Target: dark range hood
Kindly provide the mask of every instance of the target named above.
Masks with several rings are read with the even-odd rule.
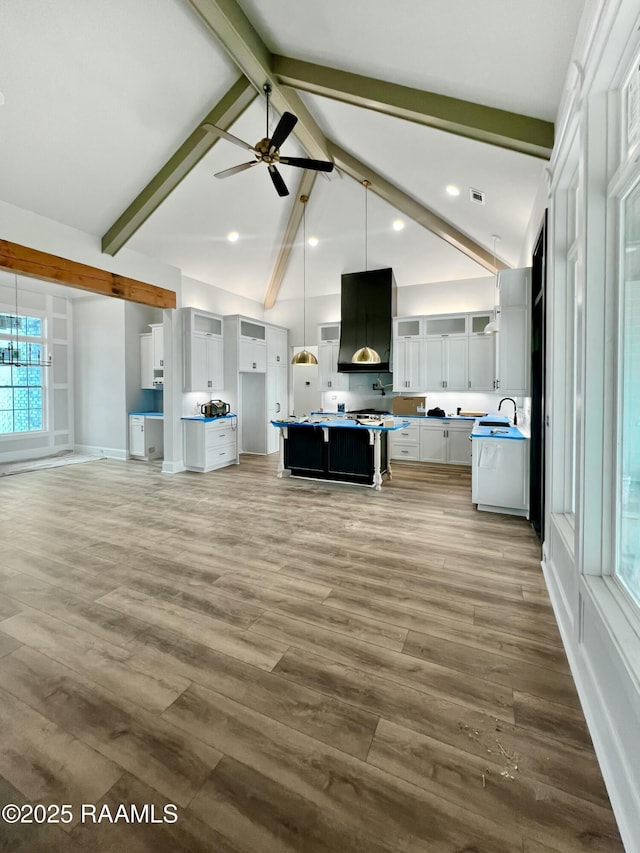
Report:
[[[341,332],[338,362],[338,371],[352,373],[375,373],[390,372],[392,329],[392,318],[396,313],[396,283],[391,267],[363,272],[343,274],[341,278]],[[356,350],[366,345],[377,351],[381,359],[379,364],[354,364],[351,360]]]

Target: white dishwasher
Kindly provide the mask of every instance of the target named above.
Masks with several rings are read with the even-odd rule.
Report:
[[[472,502],[477,504],[479,510],[497,512],[528,517],[529,511],[529,440],[524,437],[520,439],[509,439],[493,437],[472,437]]]

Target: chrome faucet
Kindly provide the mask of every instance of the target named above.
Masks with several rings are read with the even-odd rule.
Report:
[[[511,401],[514,406],[514,412],[513,425],[516,426],[517,424],[517,406],[515,400],[512,398],[502,398],[498,406],[498,411],[500,411],[502,403],[506,401]]]

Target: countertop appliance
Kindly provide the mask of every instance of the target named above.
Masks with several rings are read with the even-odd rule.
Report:
[[[230,405],[227,403],[220,400],[210,400],[210,401],[200,406],[200,411],[202,415],[209,418],[216,417],[220,417],[230,413]]]

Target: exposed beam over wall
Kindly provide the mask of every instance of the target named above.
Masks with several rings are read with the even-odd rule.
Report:
[[[350,104],[375,110],[394,117],[405,119],[476,140],[544,159],[550,158],[554,140],[554,126],[550,122],[462,100],[281,56],[272,56],[272,69],[279,83],[312,93],[332,98]]]
[[[254,85],[257,91],[262,92],[265,82],[272,86],[271,103],[278,112],[291,111],[298,119],[294,134],[311,157],[317,159],[329,159],[325,137],[301,99],[295,92],[279,85],[277,78],[272,71],[272,55],[244,13],[235,0],[187,0],[199,15],[231,59]]]
[[[197,127],[103,236],[102,241],[102,251],[114,256],[135,232],[158,207],[208,151],[215,145],[219,138],[203,130],[202,125],[206,123],[218,125],[227,131],[257,95],[255,88],[246,77],[242,75],[210,112],[205,116]]]
[[[264,308],[268,309],[274,306],[285,273],[298,229],[303,216],[304,206],[299,200],[302,195],[310,196],[318,172],[305,170],[299,183],[295,196],[295,201],[292,207],[288,221],[284,231],[278,255],[271,276],[264,299]]]
[[[176,308],[176,296],[175,292],[91,266],[4,240],[0,240],[0,268],[46,281],[54,282],[94,293],[161,308]]]
[[[359,182],[367,179],[372,183],[369,189],[397,209],[460,251],[474,261],[493,273],[507,266],[497,259],[494,266],[493,255],[469,236],[460,231],[452,224],[395,186],[368,166],[329,140],[329,152],[337,167]]]

